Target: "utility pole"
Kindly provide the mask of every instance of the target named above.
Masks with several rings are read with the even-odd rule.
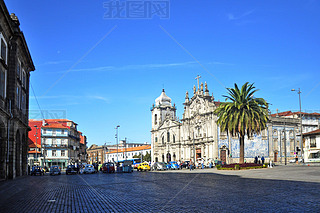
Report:
[[[121,125],[117,125],[115,129],[116,129],[116,136],[114,137],[116,137],[117,151],[117,165],[118,163],[118,129],[120,126]]]
[[[285,127],[286,123],[284,121],[284,149],[285,161],[285,165],[287,165],[287,155],[286,140],[286,125]]]
[[[301,102],[301,91],[299,87],[298,90],[292,89],[290,90],[293,91],[297,91],[297,92],[299,96],[299,104],[300,112],[299,110],[300,120],[300,135],[301,133],[300,141],[301,157],[302,162],[304,163],[304,158],[303,160],[304,156],[303,141],[302,123],[302,117]]]
[[[279,130],[280,142],[280,163],[282,163],[282,134],[281,130]]]
[[[127,160],[127,138],[125,138],[125,160]]]
[[[194,163],[194,165],[196,161],[195,154],[195,140],[194,131],[193,133],[193,151]]]
[[[35,138],[36,136],[36,147],[35,152],[36,150],[36,158],[38,162],[38,150],[37,143],[38,133],[38,129],[37,125],[34,125],[34,126],[36,129]]]

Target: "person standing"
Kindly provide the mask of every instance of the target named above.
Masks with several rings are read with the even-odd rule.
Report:
[[[201,163],[201,169],[204,169],[204,160],[202,158]]]
[[[218,161],[217,156],[215,160],[214,161],[216,167],[218,165]]]
[[[261,158],[262,164],[264,164],[265,159],[263,155]]]

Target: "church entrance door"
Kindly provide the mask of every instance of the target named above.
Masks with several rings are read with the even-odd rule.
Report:
[[[167,153],[167,162],[170,162],[171,160],[171,154],[169,153]]]
[[[197,159],[201,158],[201,148],[197,148],[196,151],[196,157]]]
[[[226,150],[220,150],[220,157],[221,161],[225,164],[226,162]]]

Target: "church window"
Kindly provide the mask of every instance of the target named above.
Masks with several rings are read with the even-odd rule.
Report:
[[[170,134],[171,133],[167,132],[167,142],[170,142]]]
[[[154,121],[155,125],[157,125],[157,114],[155,114]]]
[[[175,143],[175,135],[173,135],[173,143]]]
[[[162,144],[164,144],[164,136],[162,136]]]
[[[156,136],[155,138],[155,142],[158,142],[158,138]]]

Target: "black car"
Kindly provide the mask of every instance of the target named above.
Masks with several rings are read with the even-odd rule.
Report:
[[[50,175],[61,175],[61,168],[59,166],[55,165],[50,167],[50,173],[49,171]]]
[[[187,168],[188,170],[190,162],[191,161],[185,161],[181,163],[180,166],[181,170],[183,168]]]
[[[66,175],[71,174],[78,174],[79,173],[79,169],[76,167],[74,166],[76,165],[68,165],[66,171]]]
[[[34,175],[36,176],[38,173],[41,177],[41,175],[44,175],[44,173],[43,169],[39,166],[33,166],[31,172],[31,176]]]

